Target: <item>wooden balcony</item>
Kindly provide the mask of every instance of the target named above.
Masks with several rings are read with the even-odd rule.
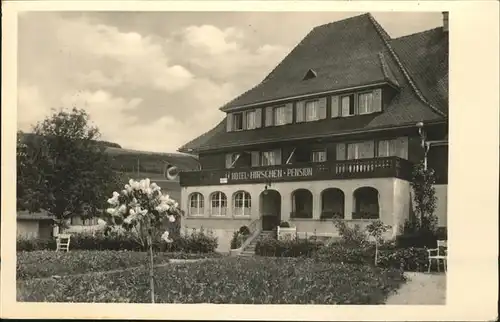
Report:
[[[301,181],[370,178],[398,178],[410,181],[412,169],[412,163],[407,160],[396,157],[385,157],[383,158],[362,159],[356,160],[338,161],[319,163],[307,163],[233,169],[190,171],[180,172],[180,186],[191,186],[256,183]]]

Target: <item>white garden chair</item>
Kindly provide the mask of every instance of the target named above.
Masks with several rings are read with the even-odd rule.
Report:
[[[57,248],[56,246],[56,251],[60,251],[59,250],[69,252],[70,240],[71,235],[69,234],[58,234],[56,238],[56,242]]]
[[[428,249],[428,257],[429,259],[428,272],[430,272],[432,261],[435,260],[436,262],[438,272],[440,272],[440,267],[439,265],[441,260],[443,263],[445,273],[447,270],[447,241],[443,240],[438,240],[437,243],[437,248],[433,249]]]

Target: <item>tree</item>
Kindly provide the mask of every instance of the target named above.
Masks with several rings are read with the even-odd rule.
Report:
[[[161,192],[161,188],[155,183],[151,183],[149,179],[138,181],[130,179],[129,184],[126,184],[124,189],[119,193],[113,191],[113,196],[106,201],[112,206],[107,209],[108,218],[106,216],[107,228],[113,228],[120,227],[131,233],[137,242],[144,250],[149,249],[150,259],[150,278],[151,300],[154,304],[154,269],[153,246],[154,237],[163,230],[164,221],[167,219],[172,223],[178,221],[183,214],[177,202]],[[166,229],[160,237],[167,243],[174,242],[170,237],[170,232]]]
[[[85,217],[94,217],[101,213],[105,207],[104,196],[109,195],[120,179],[112,169],[104,147],[96,142],[99,137],[99,130],[90,124],[88,115],[85,111],[74,108],[70,111],[62,110],[53,114],[34,126],[32,135],[25,135],[18,133],[17,201],[18,207],[33,212],[45,211],[52,216],[59,227],[64,229],[67,219],[74,215],[79,215]]]
[[[378,261],[378,252],[379,246],[383,241],[383,234],[391,228],[391,226],[389,225],[385,225],[382,221],[378,220],[377,220],[367,225],[366,229],[369,234],[369,235],[373,237],[375,241],[375,255],[374,262],[375,266],[377,265]]]
[[[410,183],[413,190],[413,197],[415,205],[415,213],[417,221],[415,224],[416,231],[425,232],[434,233],[437,227],[437,218],[434,212],[435,212],[437,199],[434,185],[435,183],[435,171],[431,168],[426,168],[422,162],[414,166],[413,173],[413,177]]]

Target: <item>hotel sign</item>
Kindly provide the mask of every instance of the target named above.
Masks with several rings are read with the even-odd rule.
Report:
[[[278,181],[285,180],[288,178],[292,179],[295,178],[305,178],[313,176],[313,167],[305,167],[303,168],[292,168],[280,169],[258,170],[239,171],[231,172],[226,172],[226,177],[231,183],[250,181],[260,181],[265,180]]]

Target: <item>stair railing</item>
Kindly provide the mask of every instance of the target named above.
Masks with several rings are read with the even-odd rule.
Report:
[[[258,237],[262,230],[262,226],[261,221],[262,223],[262,217],[260,217],[251,222],[248,226],[250,232],[249,236],[242,244],[238,249],[231,250],[231,254],[234,255],[239,255],[254,239]]]

